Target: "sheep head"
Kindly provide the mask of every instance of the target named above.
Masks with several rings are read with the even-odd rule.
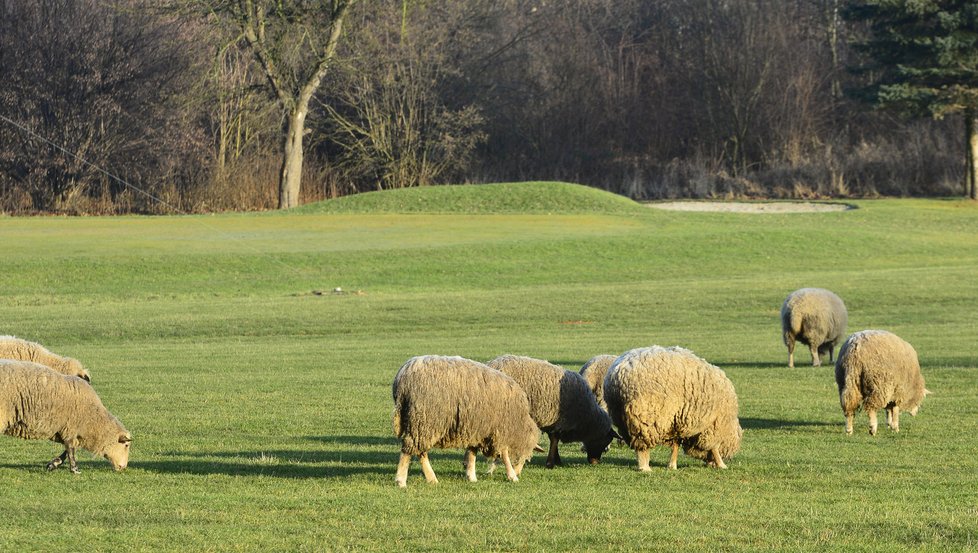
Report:
[[[112,444],[108,447],[103,455],[112,465],[114,470],[118,472],[123,470],[127,467],[132,437],[128,432],[118,434],[117,443]]]

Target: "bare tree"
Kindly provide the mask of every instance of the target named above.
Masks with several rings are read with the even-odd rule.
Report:
[[[344,19],[357,0],[324,0],[313,2],[298,0],[188,0],[191,4],[205,9],[222,20],[230,22],[235,30],[234,40],[243,40],[261,67],[270,89],[283,112],[284,120],[284,144],[279,186],[279,208],[290,208],[298,205],[301,186],[303,159],[303,141],[311,100],[331,67],[343,32]]]

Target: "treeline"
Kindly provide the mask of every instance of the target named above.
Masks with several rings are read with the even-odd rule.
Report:
[[[869,108],[845,93],[872,76],[853,73],[851,39],[861,32],[839,18],[845,0],[468,0],[464,1],[376,0],[356,4],[345,22],[337,57],[314,99],[306,128],[302,196],[304,202],[367,190],[445,183],[554,179],[580,182],[640,199],[676,197],[800,197],[962,194],[964,174],[960,118],[907,120]],[[86,213],[202,211],[275,208],[282,160],[284,114],[271,98],[263,72],[235,28],[216,15],[157,0],[0,0],[0,211]]]

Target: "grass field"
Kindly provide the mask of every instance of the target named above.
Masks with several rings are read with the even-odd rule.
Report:
[[[129,470],[116,475],[105,461],[79,455],[81,474],[43,471],[43,464],[60,451],[55,444],[0,437],[0,551],[38,550],[237,551],[847,550],[851,551],[978,550],[978,205],[953,199],[856,201],[857,210],[818,214],[718,214],[657,211],[590,189],[552,182],[373,193],[283,213],[212,216],[0,219],[0,332],[34,340],[85,363],[104,402],[135,436]],[[667,448],[653,451],[653,474],[638,473],[632,451],[613,446],[599,466],[588,466],[576,443],[561,446],[566,466],[548,472],[538,454],[514,485],[501,472],[465,483],[459,450],[432,454],[440,485],[425,485],[415,462],[404,490],[392,482],[400,447],[392,436],[390,384],[397,367],[416,353],[456,354],[484,361],[506,352],[545,358],[576,370],[591,356],[652,344],[685,346],[727,371],[739,394],[744,446],[723,472],[681,455],[678,471],[666,472]],[[777,316],[786,293],[803,286],[826,286],[845,298],[851,330],[888,328],[917,348],[931,394],[916,418],[904,417],[900,432],[868,436],[866,415],[857,416],[857,434],[846,437],[831,367],[811,368],[806,350],[789,371]]]

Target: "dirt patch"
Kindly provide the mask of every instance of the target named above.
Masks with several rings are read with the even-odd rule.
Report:
[[[809,213],[843,211],[854,209],[851,205],[836,203],[790,202],[739,202],[717,201],[672,201],[670,202],[657,202],[645,204],[652,208],[679,211],[714,212],[741,213]]]

